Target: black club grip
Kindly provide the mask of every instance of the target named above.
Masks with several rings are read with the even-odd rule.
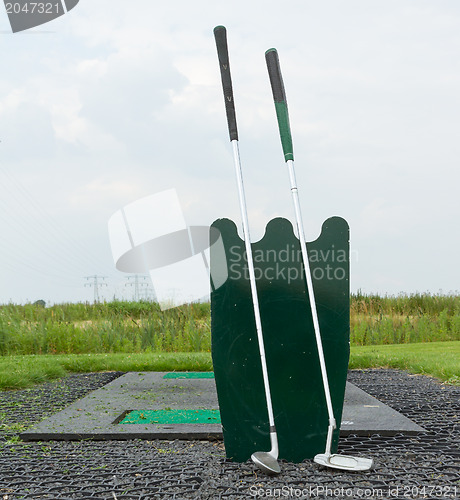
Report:
[[[286,95],[280,67],[279,58],[276,49],[268,49],[265,54],[267,66],[268,71],[274,99],[275,102],[286,102]]]
[[[218,26],[214,28],[214,33],[216,44],[220,68],[225,104],[230,141],[238,140],[238,135],[232,85],[228,52],[226,27],[222,26]]]

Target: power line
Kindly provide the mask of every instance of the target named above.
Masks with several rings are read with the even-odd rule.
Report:
[[[93,282],[85,283],[84,287],[93,287],[94,289],[94,303],[99,302],[99,287],[108,286],[106,282],[101,282],[98,280],[103,280],[107,278],[108,277],[104,276],[92,275],[94,276],[90,276],[84,277],[88,280],[93,278]]]
[[[139,301],[140,297],[140,289],[141,287],[145,287],[149,288],[150,286],[149,282],[145,280],[147,280],[147,276],[139,275],[140,274],[137,274],[133,275],[127,276],[128,283],[125,283],[125,287],[130,286],[134,286],[134,301]],[[132,279],[135,281],[130,281]]]

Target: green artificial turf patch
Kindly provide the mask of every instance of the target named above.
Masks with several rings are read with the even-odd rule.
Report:
[[[212,372],[171,372],[166,374],[162,377],[165,379],[198,379],[203,378],[205,379],[210,378],[214,378],[214,373]]]
[[[217,424],[221,423],[220,414],[219,410],[215,409],[180,409],[176,410],[166,409],[164,410],[138,410],[132,411],[128,414],[125,417],[119,424]]]

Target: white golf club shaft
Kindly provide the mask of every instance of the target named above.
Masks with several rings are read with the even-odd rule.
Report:
[[[263,335],[255,274],[253,259],[249,226],[244,188],[238,144],[237,139],[232,141],[235,169],[238,187],[240,207],[243,224],[243,230],[250,282],[251,291],[259,348],[262,368],[264,387],[268,411],[270,430],[270,436],[275,431],[275,427],[272,403],[270,390]],[[272,451],[275,443],[272,442]],[[274,436],[277,442],[276,434]]]
[[[270,453],[276,460],[278,456],[278,443],[275,425],[269,381],[260,313],[253,258],[244,187],[238,143],[238,136],[232,86],[227,44],[226,29],[222,26],[217,26],[214,30],[219,61],[227,118],[230,140],[232,144],[235,169],[237,180],[240,208],[243,225],[243,231],[248,267],[256,328],[262,369],[264,388],[268,414],[271,449]]]
[[[289,160],[286,162],[288,167],[291,187],[291,191],[295,210],[296,222],[301,249],[302,258],[303,262],[311,310],[318,352],[322,378],[329,419],[329,426],[326,447],[326,453],[330,453],[332,442],[332,433],[336,426],[336,422],[334,417],[326,366],[320,330],[315,297],[308,255],[298,192],[294,168],[294,160]]]

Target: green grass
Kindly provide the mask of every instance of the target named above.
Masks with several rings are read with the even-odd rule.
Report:
[[[0,355],[119,353],[172,352],[211,352],[210,307],[209,303],[186,305],[165,311],[160,310],[158,304],[147,302],[126,302],[114,301],[109,303],[89,304],[61,304],[46,308],[29,304],[21,306],[12,304],[0,306]],[[395,297],[388,296],[364,295],[359,293],[351,296],[350,315],[350,339],[352,345],[401,344],[440,341],[460,341],[460,295],[436,295],[422,294],[402,295]]]
[[[460,386],[460,341],[455,342],[437,342],[413,344],[368,346],[352,346],[349,367],[353,369],[380,368],[394,368],[408,371],[415,374],[421,374],[433,376],[444,382]]]
[[[350,307],[350,340],[352,345],[366,345],[399,344],[427,342],[460,340],[460,295],[439,295],[419,294],[392,296],[363,295],[359,293],[356,295],[352,295]]]
[[[82,373],[108,371],[212,371],[212,362],[210,353],[137,353],[127,354],[114,353],[110,354],[4,356],[0,358],[0,389],[16,389],[29,387],[35,384],[62,377],[69,373]],[[374,346],[355,346],[351,348],[350,368],[355,369],[377,368],[382,367],[403,369],[415,374],[431,375],[442,381],[458,385],[460,384],[460,342],[433,342],[435,343]]]
[[[397,296],[389,295],[380,296],[372,294],[368,295],[359,292],[351,295],[351,307],[352,311],[361,312],[372,315],[386,314],[393,313],[408,316],[428,315],[433,316],[439,315],[442,311],[446,311],[450,317],[459,312],[460,304],[460,295],[456,294],[434,294],[424,293],[404,294],[402,293]]]
[[[46,308],[31,304],[21,305],[0,305],[0,388],[23,388],[45,381],[61,377],[70,372],[118,371],[162,371],[211,370],[210,303],[194,304],[163,311],[154,302],[113,302],[92,304],[86,303],[54,305]],[[392,296],[364,295],[360,293],[351,296],[350,315],[352,353],[350,368],[387,367],[406,369],[415,373],[425,373],[456,384],[459,380],[460,310],[460,295],[440,295],[419,294]]]
[[[149,302],[115,302],[95,304],[64,304],[46,308],[29,304],[21,306],[11,304],[0,306],[0,355],[119,353],[164,352],[209,352],[211,348],[210,323],[210,303],[187,305],[164,311],[160,310],[158,304]]]
[[[26,388],[42,382],[59,378],[69,373],[82,373],[112,371],[212,371],[211,353],[134,353],[130,354],[112,353],[110,354],[32,355],[5,356],[0,358],[0,389],[13,389]]]

